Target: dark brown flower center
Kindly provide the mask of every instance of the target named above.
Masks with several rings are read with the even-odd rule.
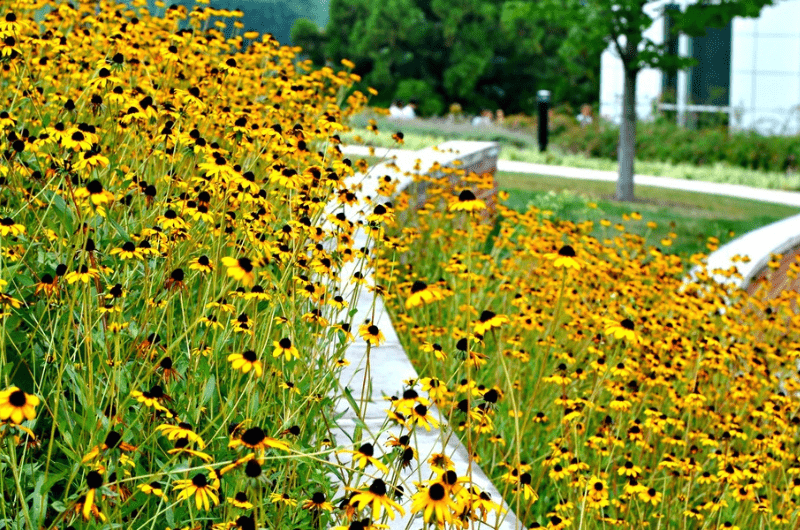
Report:
[[[266,437],[265,433],[261,428],[257,427],[253,427],[245,431],[242,436],[241,439],[246,445],[253,446],[257,445],[263,441]]]
[[[574,257],[577,255],[576,254],[572,246],[568,245],[564,245],[559,249],[558,254],[558,255],[566,257]]]
[[[358,452],[366,456],[371,457],[374,455],[374,449],[373,445],[369,443],[365,443],[359,448]]]
[[[246,463],[245,469],[245,474],[250,478],[257,478],[261,476],[262,470],[261,466],[256,460],[251,460]]]
[[[429,491],[429,495],[430,499],[434,501],[438,501],[442,500],[445,496],[445,491],[444,487],[440,484],[437,483],[430,486]]]
[[[9,395],[9,403],[13,406],[18,408],[25,406],[27,401],[26,396],[24,392],[20,390],[16,390]]]
[[[472,201],[476,200],[476,197],[472,191],[468,190],[463,190],[459,195],[458,201],[463,202]]]
[[[101,487],[103,483],[103,479],[99,472],[95,471],[90,471],[87,475],[87,486],[91,489],[96,489]]]
[[[369,489],[370,492],[377,496],[385,496],[387,491],[385,482],[381,479],[376,479],[372,484]]]

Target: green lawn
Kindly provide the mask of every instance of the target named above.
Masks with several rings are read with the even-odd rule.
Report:
[[[507,204],[514,209],[525,210],[529,204],[552,211],[554,217],[578,222],[588,220],[595,221],[594,235],[599,238],[612,237],[619,233],[613,225],[620,223],[625,225],[626,231],[646,236],[650,244],[661,247],[661,240],[671,232],[677,234],[672,246],[663,250],[677,253],[685,256],[700,252],[708,252],[706,241],[709,236],[717,237],[723,243],[738,235],[800,212],[798,208],[742,199],[641,186],[636,187],[637,203],[624,203],[614,200],[615,183],[500,172],[496,175],[500,188],[511,193]],[[623,215],[638,212],[643,216],[641,221],[623,221]],[[609,220],[613,226],[605,228],[599,225],[602,219]],[[659,226],[653,230],[647,228],[647,221],[655,221]]]
[[[381,131],[378,135],[358,127],[359,123],[354,119],[354,131],[341,134],[344,144],[371,145],[377,147],[393,147],[397,146],[391,135],[398,130],[403,130],[405,137],[404,149],[419,150],[453,139],[495,141],[502,145],[500,158],[508,160],[591,169],[616,171],[618,166],[614,160],[592,158],[560,151],[556,145],[543,154],[529,141],[530,137],[517,133],[496,128],[449,126],[439,123],[434,126],[421,120],[409,122],[381,122]],[[789,175],[784,173],[754,170],[722,164],[699,166],[684,163],[674,164],[666,162],[638,160],[634,163],[636,174],[746,185],[761,188],[800,190],[800,174]]]

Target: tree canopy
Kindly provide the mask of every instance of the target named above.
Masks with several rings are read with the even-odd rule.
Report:
[[[651,67],[672,71],[690,66],[694,59],[679,56],[664,43],[651,40],[645,33],[670,5],[660,0],[530,0],[517,2],[528,18],[544,18],[552,23],[561,22],[572,29],[561,45],[561,53],[572,54],[587,41],[606,43],[621,60],[624,72],[622,122],[620,130],[619,155],[619,176],[617,186],[617,198],[621,200],[634,200],[633,184],[635,149],[636,113],[636,85],[638,73],[644,68]],[[727,25],[735,16],[757,17],[763,7],[772,4],[774,0],[701,0],[681,10],[670,10],[674,22],[672,31],[690,36],[703,35],[708,29]]]
[[[507,112],[534,111],[536,90],[551,89],[554,102],[575,105],[597,101],[599,82],[599,57],[604,45],[601,40],[587,42],[568,57],[560,52],[561,44],[571,29],[540,17],[527,18],[520,15],[526,3],[506,0],[385,0],[379,3],[368,0],[331,0],[327,28],[321,29],[309,21],[297,21],[292,32],[292,43],[302,46],[310,58],[320,64],[348,59],[356,63],[355,72],[363,77],[363,82],[379,90],[378,104],[397,98],[406,99],[417,97],[423,114],[436,114],[444,111],[451,103],[459,103],[465,110],[502,109]]]

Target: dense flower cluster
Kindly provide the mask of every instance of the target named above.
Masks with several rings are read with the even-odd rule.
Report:
[[[36,0],[4,3],[0,18],[0,246],[0,515],[6,526],[18,528],[319,528],[366,517],[349,504],[330,514],[337,487],[330,482],[334,470],[349,481],[363,478],[361,470],[335,461],[335,448],[332,413],[345,346],[354,339],[347,307],[365,286],[341,282],[342,265],[364,262],[365,250],[352,247],[355,225],[340,212],[355,199],[347,179],[367,165],[342,158],[337,138],[348,115],[364,107],[368,97],[350,86],[358,77],[346,70],[318,69],[267,35],[241,32],[241,12],[155,3],[153,15],[144,0],[125,3]]]
[[[691,282],[685,279],[686,264],[654,243],[622,230],[602,242],[590,236],[592,223],[562,222],[533,207],[523,213],[500,206],[496,222],[487,222],[469,190],[448,190],[446,177],[427,190],[428,202],[420,211],[404,211],[412,199],[403,195],[396,202],[402,243],[386,250],[376,262],[399,335],[422,376],[415,388],[425,390],[474,457],[495,480],[513,511],[531,528],[762,528],[797,527],[800,515],[800,462],[798,456],[800,323],[793,292],[768,300],[715,284],[702,269]],[[435,512],[446,518],[459,512],[442,504]],[[473,175],[472,187],[483,180]],[[652,222],[636,217],[629,222]]]

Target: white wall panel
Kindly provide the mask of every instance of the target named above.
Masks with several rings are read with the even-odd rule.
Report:
[[[766,36],[759,34],[755,37],[755,70],[758,72],[783,72],[796,74],[800,74],[800,25],[797,31],[797,35],[784,37]]]

